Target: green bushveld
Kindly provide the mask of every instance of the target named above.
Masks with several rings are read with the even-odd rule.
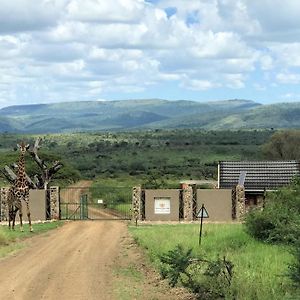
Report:
[[[53,184],[65,186],[81,178],[106,180],[108,178],[117,179],[126,177],[131,182],[141,181],[146,182],[152,177],[161,178],[165,182],[191,178],[196,179],[217,178],[217,165],[219,160],[258,160],[263,158],[260,148],[270,137],[275,132],[271,130],[254,131],[208,131],[196,129],[183,129],[181,130],[156,130],[112,133],[106,132],[85,133],[45,134],[38,135],[42,140],[39,152],[40,157],[50,164],[56,160],[62,161],[64,166],[56,175]],[[17,143],[24,140],[32,145],[37,135],[5,134],[0,134],[1,169],[6,165],[18,160],[18,152],[12,151]],[[29,156],[26,160],[26,166],[29,176],[38,171],[36,165]]]
[[[290,290],[291,282],[285,275],[288,271],[288,265],[293,259],[288,246],[280,245],[270,245],[256,240],[246,233],[242,224],[204,224],[204,230],[201,247],[198,246],[199,224],[179,224],[177,225],[154,225],[134,227],[129,227],[130,231],[139,245],[144,248],[157,268],[161,267],[160,257],[164,254],[173,249],[178,245],[183,245],[185,249],[192,248],[192,255],[196,257],[201,257],[210,261],[214,261],[224,257],[229,261],[233,263],[233,276],[228,298],[233,297],[237,299],[294,299],[293,291]]]
[[[22,233],[20,230],[19,225],[15,225],[15,230],[9,230],[8,226],[0,225],[0,257],[6,256],[8,254],[14,251],[23,247],[22,241],[27,238],[33,236],[37,234],[43,233],[49,230],[54,229],[62,225],[64,222],[59,221],[55,222],[47,222],[43,223],[33,224],[34,231],[32,232],[29,231],[29,224],[24,224],[24,230]]]

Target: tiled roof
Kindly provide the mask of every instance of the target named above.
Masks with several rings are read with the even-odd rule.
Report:
[[[232,188],[238,184],[240,173],[245,171],[246,175],[244,184],[246,192],[248,190],[263,191],[265,187],[268,190],[273,190],[286,185],[297,175],[300,176],[300,161],[221,161],[219,164],[219,188]]]

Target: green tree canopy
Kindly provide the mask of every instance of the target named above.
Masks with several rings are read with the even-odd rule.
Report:
[[[270,139],[263,147],[263,153],[267,159],[276,160],[300,160],[300,130],[289,130],[285,131],[279,131],[272,135]]]

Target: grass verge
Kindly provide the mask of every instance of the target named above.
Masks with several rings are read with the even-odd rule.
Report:
[[[187,249],[192,247],[194,256],[200,256],[210,259],[216,259],[224,256],[234,264],[234,275],[232,287],[236,299],[293,299],[293,292],[290,288],[292,284],[286,276],[288,263],[292,261],[292,257],[287,246],[271,245],[256,241],[247,234],[241,224],[204,224],[204,230],[201,247],[198,246],[199,225],[195,224],[180,224],[176,225],[148,225],[136,227],[132,226],[129,229],[137,243],[145,249],[151,260],[158,269],[160,266],[159,256],[174,248],[179,244],[183,245]]]

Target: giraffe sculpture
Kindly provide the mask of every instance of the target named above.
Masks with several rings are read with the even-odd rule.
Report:
[[[22,204],[23,200],[26,203],[27,213],[30,230],[32,233],[33,229],[31,223],[31,219],[29,207],[29,189],[28,182],[26,177],[25,168],[25,152],[29,149],[29,145],[25,145],[23,141],[18,147],[20,151],[20,155],[18,164],[18,168],[17,177],[9,190],[8,202],[9,216],[9,227],[11,230],[11,221],[12,223],[12,229],[14,230],[16,214],[19,210],[20,226],[20,230],[23,231],[22,214]]]

